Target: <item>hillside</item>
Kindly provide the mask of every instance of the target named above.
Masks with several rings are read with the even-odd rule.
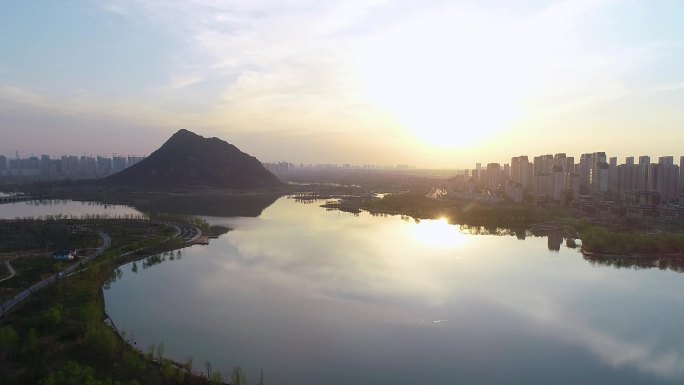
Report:
[[[181,128],[158,149],[142,161],[120,172],[100,180],[100,183],[111,186],[128,187],[166,188],[171,187],[216,187],[239,188],[266,188],[279,186],[281,183],[276,176],[264,168],[257,159],[241,151],[233,145],[217,138],[206,138]]]

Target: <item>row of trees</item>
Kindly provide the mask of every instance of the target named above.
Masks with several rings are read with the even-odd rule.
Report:
[[[595,226],[590,226],[581,230],[581,238],[584,250],[597,253],[616,254],[665,254],[684,253],[684,234],[680,233],[671,233],[647,234],[629,231],[617,231]]]

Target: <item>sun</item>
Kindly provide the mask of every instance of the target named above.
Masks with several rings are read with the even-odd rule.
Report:
[[[476,23],[456,23],[424,20],[418,23],[385,33],[368,42],[359,55],[358,65],[365,99],[390,116],[412,136],[431,146],[451,148],[468,147],[493,138],[511,126],[526,88],[525,80],[534,66],[516,46],[507,46],[495,32],[483,29]]]

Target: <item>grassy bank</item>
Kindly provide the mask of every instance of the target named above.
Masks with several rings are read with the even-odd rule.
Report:
[[[113,248],[93,261],[82,272],[60,280],[57,284],[36,293],[3,320],[0,329],[0,384],[207,384],[210,380],[191,374],[191,367],[178,367],[163,357],[163,347],[155,356],[155,360],[132,349],[104,321],[105,317],[102,285],[109,281],[118,266],[146,255],[154,254],[183,247],[184,243],[181,239],[170,238],[166,226],[138,223],[125,225],[102,222],[97,226],[112,235]]]

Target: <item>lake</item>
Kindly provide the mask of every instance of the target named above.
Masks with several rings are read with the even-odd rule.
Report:
[[[81,218],[95,215],[114,218],[129,215],[138,216],[141,212],[130,207],[119,205],[104,204],[99,202],[85,201],[59,200],[32,200],[10,203],[0,204],[0,219],[14,219],[33,218],[37,219],[59,215],[76,218]]]
[[[246,371],[248,382],[254,384],[263,368],[266,384],[567,384],[590,383],[650,384],[681,383],[684,379],[684,279],[672,270],[617,268],[587,262],[577,250],[560,246],[557,237],[470,234],[474,231],[438,220],[415,221],[409,218],[350,214],[322,209],[316,204],[301,204],[284,196],[255,218],[204,217],[210,222],[235,229],[204,246],[193,246],[163,257],[161,264],[143,260],[120,267],[120,277],[105,290],[106,310],[116,324],[142,348],[164,342],[166,356],[182,362],[192,355],[196,372],[204,369],[207,360],[213,369],[228,373],[238,364]]]

